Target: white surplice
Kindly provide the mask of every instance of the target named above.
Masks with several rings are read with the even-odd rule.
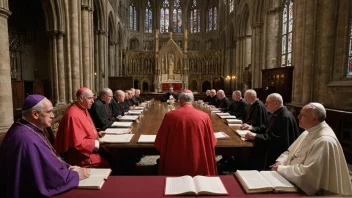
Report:
[[[303,132],[293,144],[289,147],[288,151],[284,152],[277,160],[283,165],[278,166],[278,171],[281,175],[304,191],[307,195],[322,194],[327,194],[352,195],[352,191],[351,182],[348,169],[342,148],[335,134],[328,124],[324,121],[319,124]]]

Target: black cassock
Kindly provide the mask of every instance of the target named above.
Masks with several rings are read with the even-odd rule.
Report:
[[[120,104],[114,97],[111,101],[111,103],[109,104],[112,111],[113,117],[115,117],[115,118],[119,116],[119,115],[123,116],[126,111],[125,112],[124,106],[124,102],[120,102]],[[127,111],[128,113],[128,110]]]
[[[216,106],[218,102],[218,100],[217,96],[212,96],[214,97],[210,97],[209,102],[209,103],[207,104],[212,105]]]
[[[177,94],[173,92],[173,93],[168,92],[166,93],[165,93],[162,99],[162,102],[168,102],[166,101],[170,99],[170,96],[171,94],[176,101],[178,99]]]
[[[268,117],[268,113],[263,103],[258,99],[258,100],[251,104],[247,113],[246,112],[246,116],[245,123],[246,123],[255,127],[263,125],[267,121]]]
[[[96,128],[100,130],[105,130],[113,124],[115,120],[111,111],[110,106],[103,101],[99,98],[93,103],[93,104],[91,108],[88,110]]]
[[[221,108],[223,112],[228,112],[231,104],[231,101],[226,97],[222,98],[224,99],[218,100],[217,105],[214,105],[218,108]]]
[[[229,113],[232,115],[236,116],[236,118],[242,120],[244,123],[246,116],[246,112],[248,111],[249,107],[248,103],[243,99],[242,98],[238,101],[232,101],[231,105],[229,109]]]
[[[252,159],[256,159],[256,162],[252,162],[251,164],[257,166],[252,168],[259,169],[269,169],[269,166],[274,164],[279,156],[288,149],[291,144],[297,139],[300,134],[298,126],[296,120],[290,111],[286,107],[282,107],[270,115],[267,122],[262,125],[258,127],[254,127],[252,132],[258,133],[256,134],[254,142],[255,146],[252,153],[255,156],[251,156]]]

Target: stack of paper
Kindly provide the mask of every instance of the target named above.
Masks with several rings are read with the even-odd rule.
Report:
[[[239,128],[243,125],[241,124],[228,124],[229,127],[236,130],[239,129],[241,129]]]
[[[138,141],[138,143],[154,143],[156,138],[156,135],[140,135],[140,137]]]
[[[138,116],[127,115],[125,116],[124,116],[120,118],[119,119],[119,120],[128,121],[134,121],[138,119]]]
[[[230,116],[230,114],[228,113],[215,113],[219,116]]]
[[[229,115],[225,116],[219,116],[223,119],[236,119],[236,116],[231,116],[233,115],[227,116]]]
[[[132,115],[138,115],[142,114],[143,111],[131,110],[127,112],[129,113],[127,114]]]
[[[110,135],[108,134],[99,139],[105,143],[129,143],[132,138],[134,134],[130,134],[114,135]]]
[[[119,127],[126,128],[127,127],[128,128],[129,126],[130,128],[133,123],[134,122],[114,122],[112,125],[112,127]]]
[[[223,132],[215,132],[214,134],[217,139],[228,138],[230,137],[225,133]]]
[[[230,124],[242,124],[242,120],[236,119],[226,119],[226,122]]]
[[[130,133],[131,131],[131,129],[129,128],[109,128],[105,130],[105,133],[108,134],[114,134],[116,135]]]

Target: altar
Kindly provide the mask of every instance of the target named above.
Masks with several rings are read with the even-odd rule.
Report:
[[[182,51],[179,45],[173,40],[172,36],[172,32],[169,33],[170,37],[166,44],[160,48],[160,50],[156,50],[157,52],[156,70],[155,79],[154,78],[156,92],[163,92],[167,91],[171,87],[173,87],[174,91],[179,91],[182,89],[188,89],[188,68],[186,50]],[[158,32],[156,38],[156,49],[159,49],[159,43]],[[185,40],[187,37],[187,33],[185,33]]]

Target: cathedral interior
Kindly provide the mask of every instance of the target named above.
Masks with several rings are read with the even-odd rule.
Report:
[[[322,103],[328,108],[340,138],[348,148],[352,142],[352,1],[346,0],[170,0],[0,0],[0,82],[0,133],[6,132],[20,110],[26,94],[44,94],[55,105],[56,115],[75,100],[75,92],[82,86],[89,87],[96,93],[103,88],[121,89],[138,88],[144,94],[157,94],[165,91],[171,86],[178,90],[187,88],[202,96],[207,89],[223,89],[229,97],[234,90],[256,89],[258,93],[277,92],[283,95],[285,103],[294,112],[303,105],[313,101]]]

